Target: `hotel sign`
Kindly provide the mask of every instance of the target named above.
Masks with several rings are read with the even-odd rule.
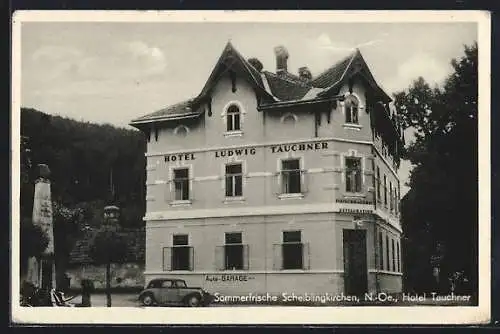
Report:
[[[303,151],[312,151],[324,150],[328,149],[328,142],[323,141],[321,142],[301,143],[274,145],[267,147],[272,154],[276,153],[292,152]],[[254,156],[258,150],[254,147],[247,147],[245,148],[229,149],[217,150],[213,153],[215,158],[222,158],[236,156]],[[165,162],[188,161],[197,159],[194,153],[176,153],[178,154],[165,155],[164,158]]]

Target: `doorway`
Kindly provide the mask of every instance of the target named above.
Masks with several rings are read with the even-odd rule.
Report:
[[[345,293],[349,295],[362,295],[367,292],[367,261],[366,238],[366,230],[343,229],[343,244],[344,266],[344,279]]]

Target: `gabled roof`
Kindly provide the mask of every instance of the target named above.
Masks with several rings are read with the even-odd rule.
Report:
[[[317,95],[320,96],[325,96],[333,92],[336,92],[340,86],[355,75],[360,75],[365,79],[368,84],[374,91],[376,96],[382,100],[385,104],[393,100],[379,87],[369,69],[359,49],[356,49],[352,54],[345,58],[313,80],[313,85],[318,85],[325,90]]]
[[[230,70],[234,70],[244,77],[253,87],[262,93],[272,96],[269,91],[268,93],[266,90],[260,74],[234,47],[229,41],[225,47],[221,55],[204,86],[198,98],[205,97],[211,90],[221,77]]]
[[[347,56],[336,63],[313,79],[311,83],[314,87],[326,89],[340,82],[345,74],[349,66],[353,59],[356,55],[356,51]]]
[[[390,102],[391,98],[379,87],[370,71],[359,50],[357,49],[308,82],[291,73],[287,72],[277,74],[267,71],[260,72],[254,67],[228,42],[200,93],[194,98],[180,102],[134,120],[130,124],[134,126],[155,122],[185,118],[197,117],[204,112],[198,108],[202,101],[206,101],[215,85],[222,76],[231,71],[248,82],[261,96],[266,96],[268,101],[274,102],[268,103],[266,109],[274,104],[281,106],[284,104],[292,106],[294,102],[301,103],[305,100],[313,102],[316,100],[323,101],[327,98],[337,98],[338,88],[355,75],[359,76],[375,91],[375,96],[379,98],[385,103]]]

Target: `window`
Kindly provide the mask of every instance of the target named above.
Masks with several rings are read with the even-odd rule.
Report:
[[[301,231],[283,231],[282,256],[282,269],[303,269],[303,245],[301,241]]]
[[[292,114],[288,114],[284,116],[283,116],[282,120],[283,124],[290,126],[291,126],[295,125],[296,121],[296,117]]]
[[[155,288],[160,288],[162,285],[162,281],[160,280],[153,280],[151,281],[150,281],[147,287],[148,289]]]
[[[358,124],[358,106],[359,104],[357,98],[356,99],[353,95],[347,97],[344,104],[345,106],[345,114],[346,118],[344,122],[354,124]]]
[[[191,256],[191,249],[188,245],[188,234],[180,234],[178,235],[173,235],[172,260],[172,270],[191,270],[191,260],[190,262]]]
[[[350,157],[345,159],[346,169],[346,192],[361,192],[361,158],[354,158]]]
[[[389,182],[389,202],[390,210],[392,213],[393,207],[393,193],[392,182]]]
[[[225,233],[225,244],[224,249],[225,257],[225,263],[224,268],[227,270],[240,270],[244,269],[243,252],[242,235],[241,231],[237,233]]]
[[[172,284],[173,282],[169,280],[165,280],[167,281],[163,281],[161,284],[161,287],[164,288],[170,288],[174,285]]]
[[[392,271],[396,271],[396,258],[395,247],[395,243],[394,239],[391,239],[392,251]]]
[[[399,192],[397,188],[395,186],[395,208],[394,206],[396,215],[398,214],[399,210]]]
[[[281,177],[282,185],[282,193],[286,194],[301,193],[301,176],[300,163],[299,159],[294,159],[292,160],[283,160],[282,163]]]
[[[227,131],[237,131],[241,130],[241,126],[240,121],[241,114],[239,108],[235,105],[231,105],[227,110],[227,116],[226,114],[227,120]]]
[[[175,199],[176,201],[180,201],[189,200],[189,169],[187,168],[184,168],[180,169],[175,169],[174,172],[174,179]]]
[[[180,137],[186,137],[188,132],[188,128],[187,127],[183,125],[180,125],[174,129],[174,134]]]
[[[386,236],[386,270],[390,270],[390,253],[389,242],[389,238],[390,237]]]
[[[383,236],[382,232],[379,232],[379,259],[380,257],[379,269],[383,270],[384,266],[384,260],[383,243]]]
[[[226,197],[235,197],[242,196],[242,164],[231,164],[226,166],[225,170],[226,176],[226,184],[225,182],[226,190]]]
[[[387,179],[386,175],[384,175],[384,179],[383,183],[384,189],[384,205],[387,206]]]
[[[377,187],[377,199],[380,200],[381,198],[381,194],[380,190],[381,186],[380,169],[377,165],[376,171],[376,175],[377,181],[376,179]]]
[[[178,280],[173,282],[173,286],[177,288],[186,288],[187,286],[186,282],[184,281]]]
[[[397,255],[397,271],[400,272],[401,272],[400,255],[400,244],[398,240],[396,245],[397,247],[396,253]]]

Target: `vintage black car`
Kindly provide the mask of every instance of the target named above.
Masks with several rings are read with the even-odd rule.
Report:
[[[154,279],[149,282],[146,288],[139,295],[139,300],[144,306],[181,305],[192,307],[207,306],[211,303],[213,296],[199,287],[188,287],[185,281],[181,279],[163,278],[159,279]]]

